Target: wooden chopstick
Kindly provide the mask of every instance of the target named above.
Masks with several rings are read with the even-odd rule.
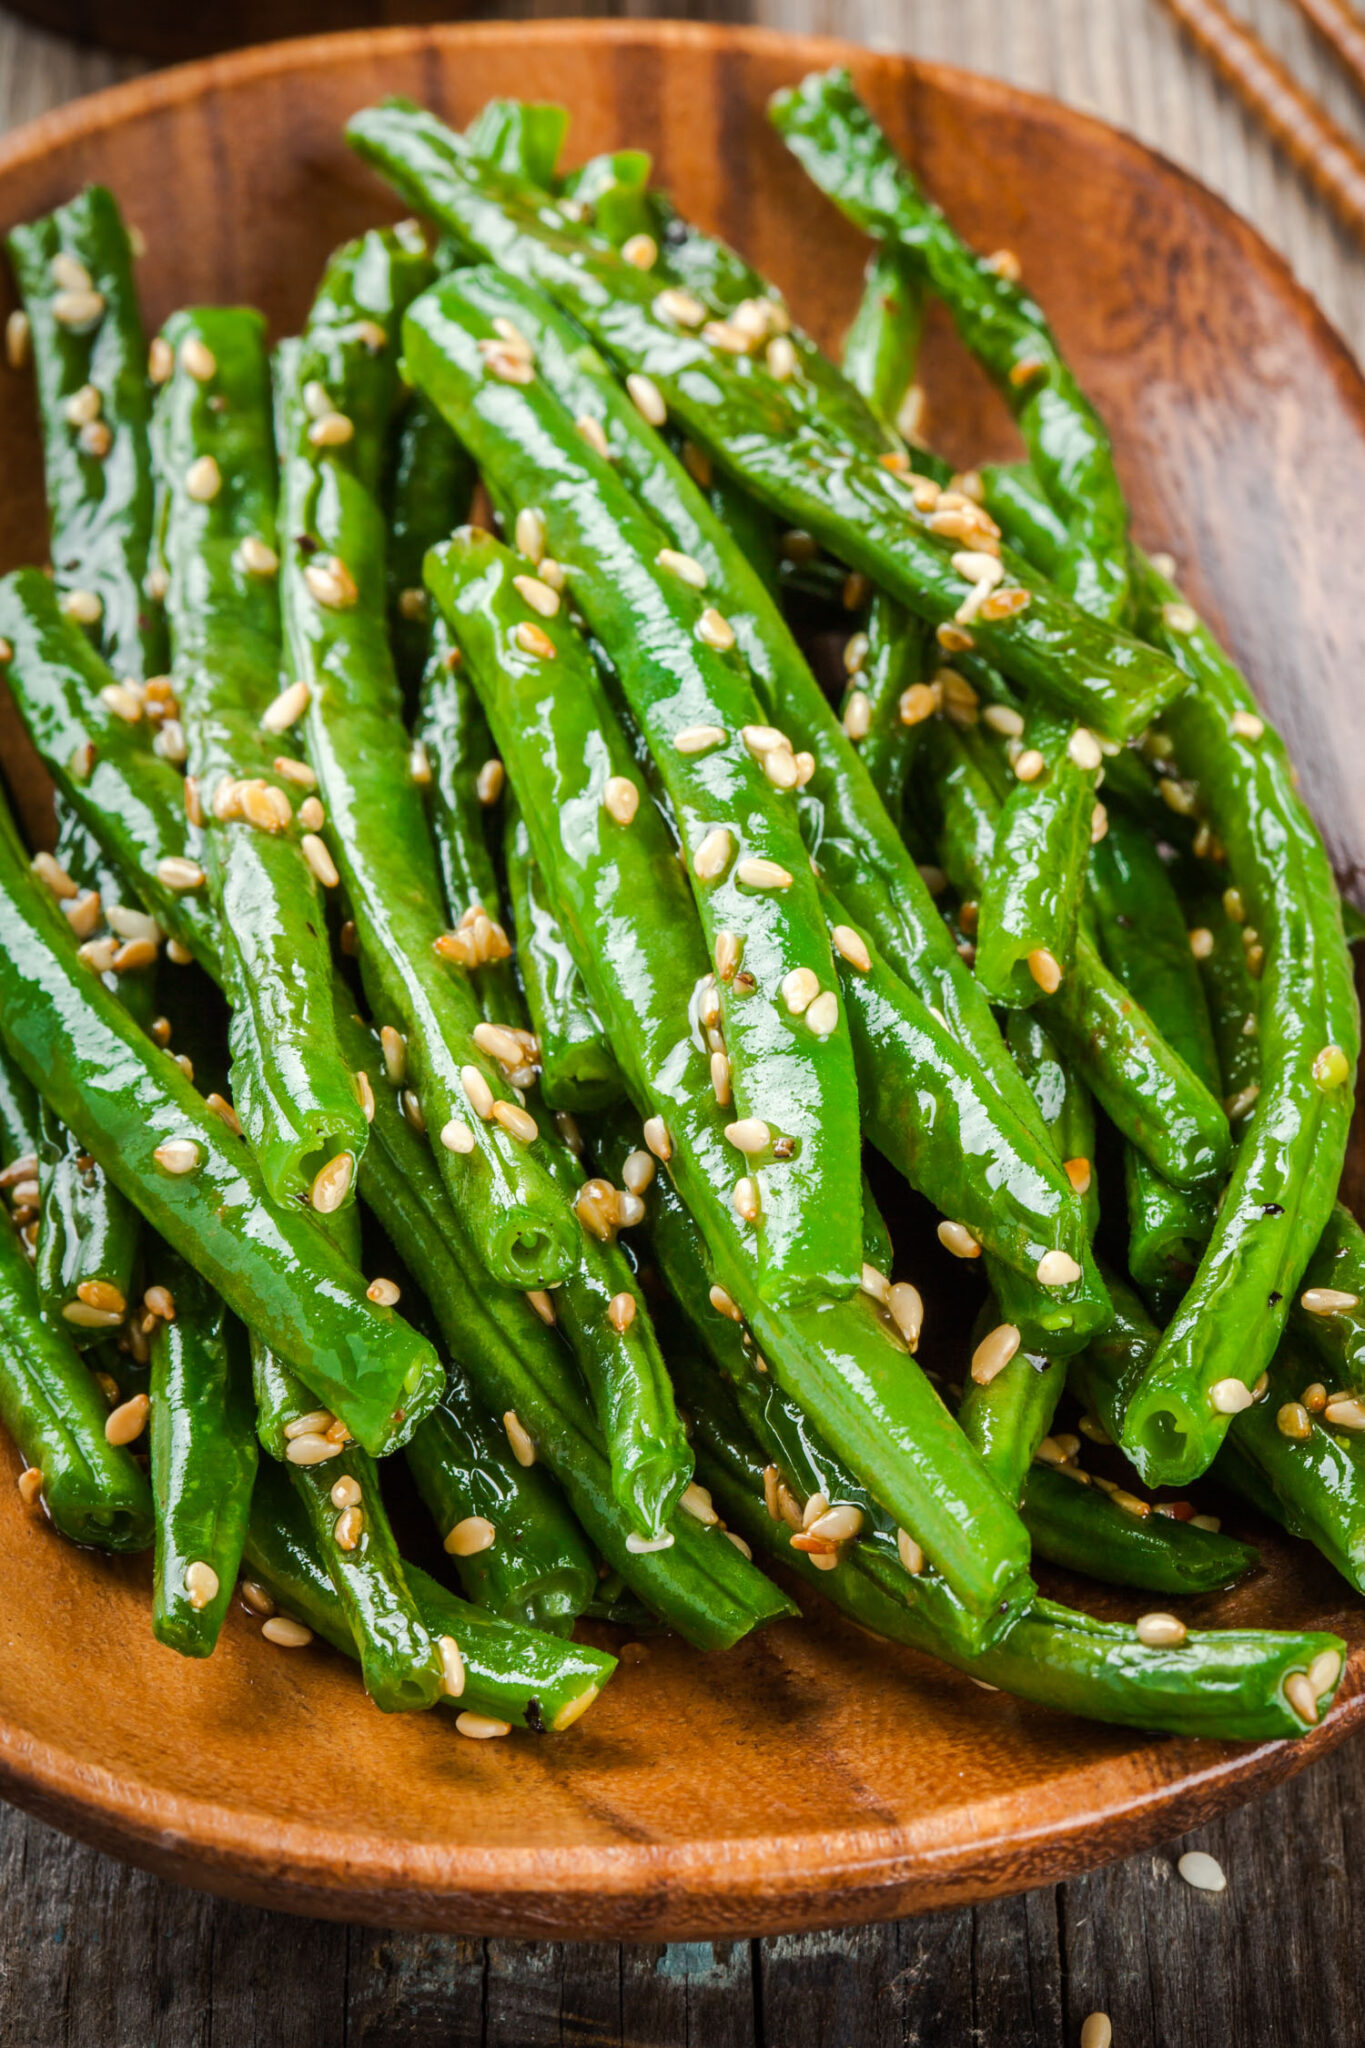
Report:
[[[1300,11],[1331,48],[1358,88],[1365,93],[1365,24],[1348,0],[1294,0]]]
[[[1234,18],[1218,0],[1165,0],[1168,7],[1250,113],[1256,116],[1344,226],[1365,240],[1365,155],[1245,24]]]

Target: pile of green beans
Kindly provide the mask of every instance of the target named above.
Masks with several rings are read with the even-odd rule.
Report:
[[[1135,1488],[1215,1477],[1365,1584],[1365,1234],[1337,1198],[1359,1041],[1338,896],[1280,743],[1186,600],[1134,546],[1107,434],[1010,259],[973,253],[904,165],[840,71],[776,96],[772,121],[815,183],[876,244],[838,365],[741,254],[680,217],[629,148],[562,173],[563,109],[494,100],[462,135],[402,100],[357,113],[347,137],[428,221],[364,232],[331,256],[302,329],[270,354],[252,309],[186,306],[147,348],[118,204],[98,188],[10,236],[41,415],[54,566],[0,580],[0,669],[59,798],[56,848],[30,851],[0,805],[0,1409],[26,1506],[84,1545],[154,1552],[152,1628],[181,1655],[204,1657],[241,1628],[349,1654],[383,1712],[451,1705],[466,1736],[566,1731],[616,1670],[577,1630],[667,1626],[713,1655],[801,1614],[789,1578],[871,1631],[1055,1710],[1179,1734],[1259,1741],[1302,1733],[1331,1709],[1345,1646],[1318,1631],[1207,1630],[1141,1601],[1211,1595],[1251,1570],[1257,1551],[1190,1500],[1154,1502]],[[1012,409],[1027,460],[959,475],[923,442],[916,352],[935,298]],[[1134,1620],[1101,1622],[1051,1599],[1038,1567],[1132,1592]],[[971,1332],[952,1342],[931,1266],[951,1257]],[[412,1511],[430,1519],[446,1584],[399,1546]],[[827,690],[808,625],[842,640],[843,677]]]

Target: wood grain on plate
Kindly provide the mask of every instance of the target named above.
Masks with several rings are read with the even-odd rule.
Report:
[[[1304,1743],[1253,1748],[1153,1740],[1038,1713],[850,1629],[826,1611],[706,1660],[665,1639],[562,1741],[465,1744],[439,1716],[380,1718],[337,1658],[269,1649],[240,1616],[207,1666],[183,1662],[150,1639],[145,1565],[96,1559],[66,1547],[0,1487],[6,1623],[0,1634],[0,1782],[8,1795],[102,1846],[242,1899],[339,1917],[504,1932],[665,1938],[827,1925],[1010,1890],[1134,1850],[1288,1773],[1343,1735],[1361,1715],[1358,1668],[1332,1720]],[[0,226],[48,208],[89,177],[109,181],[148,238],[143,280],[150,320],[188,298],[244,299],[266,307],[278,331],[299,320],[323,255],[342,236],[392,210],[339,140],[345,115],[381,90],[407,91],[462,121],[492,92],[555,96],[574,108],[573,150],[643,143],[684,209],[732,237],[788,290],[803,320],[833,343],[852,308],[862,255],[856,240],[803,184],[761,119],[766,93],[811,65],[843,58],[973,239],[1016,249],[1111,424],[1143,540],[1172,548],[1288,734],[1345,880],[1365,863],[1354,689],[1360,646],[1354,592],[1365,584],[1365,389],[1331,332],[1256,236],[1181,174],[1102,126],[981,79],[818,41],[680,26],[562,24],[353,35],[258,51],[134,84],[44,118],[0,144]],[[1344,1632],[1365,1661],[1365,1626],[1351,1596],[1311,1554],[1269,1539],[1263,1572],[1223,1600],[1198,1602],[1199,1621],[1309,1622]],[[0,567],[31,558],[44,513],[27,384],[0,378]],[[961,460],[1011,450],[1011,427],[991,394],[936,330],[927,369],[938,439]],[[29,815],[41,822],[45,793],[10,719],[0,738]]]

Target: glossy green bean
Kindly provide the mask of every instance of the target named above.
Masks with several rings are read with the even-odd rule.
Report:
[[[1036,1461],[1025,1478],[1021,1509],[1037,1555],[1058,1566],[1106,1583],[1173,1596],[1195,1595],[1224,1588],[1257,1564],[1256,1548],[1225,1535],[1158,1512],[1139,1517],[1113,1500],[1106,1490]]]
[[[1067,1376],[1063,1359],[1019,1344],[1002,1368],[991,1371],[991,1352],[979,1349],[1003,1324],[998,1302],[988,1296],[974,1327],[972,1369],[967,1372],[957,1413],[959,1423],[1012,1504],[1018,1505],[1040,1442],[1048,1435]],[[977,1377],[977,1357],[981,1360],[982,1380]]]
[[[1212,1472],[1300,1539],[1312,1542],[1357,1592],[1365,1591],[1365,1439],[1354,1426],[1333,1425],[1329,1410],[1313,1414],[1303,1409],[1294,1424],[1306,1433],[1292,1436],[1279,1426],[1282,1410],[1300,1404],[1301,1395],[1317,1376],[1316,1362],[1291,1339],[1282,1343],[1269,1367],[1265,1395],[1236,1417],[1218,1453]]]
[[[461,1695],[442,1693],[437,1701],[459,1711],[485,1714],[540,1733],[564,1730],[589,1707],[617,1666],[610,1654],[500,1620],[462,1602],[419,1568],[409,1565],[405,1571],[424,1626],[431,1637],[452,1636],[459,1648],[466,1680]],[[280,1604],[346,1656],[357,1657],[358,1652],[340,1600],[318,1553],[303,1505],[278,1467],[266,1464],[258,1475],[246,1545],[246,1558],[255,1577]]]
[[[30,874],[7,813],[0,822],[0,1018],[11,1053],[28,1077],[148,1221],[214,1285],[241,1320],[267,1332],[290,1362],[368,1448],[382,1449],[405,1438],[437,1393],[439,1370],[432,1350],[393,1313],[366,1301],[362,1277],[333,1251],[305,1213],[272,1204],[246,1147],[206,1105],[172,1059],[149,1042],[76,956],[66,921]]]
[[[43,1110],[38,1154],[41,1214],[34,1268],[41,1313],[47,1322],[61,1325],[80,1350],[100,1342],[123,1321],[123,1309],[115,1305],[115,1297],[126,1307],[132,1295],[140,1235],[138,1212],[118,1193],[73,1133],[49,1111]]]
[[[705,1054],[690,1030],[688,1009],[707,971],[707,956],[663,818],[643,802],[627,832],[613,830],[600,796],[610,774],[629,772],[631,759],[600,680],[581,645],[554,622],[556,663],[516,659],[500,622],[515,561],[490,540],[470,535],[428,557],[427,580],[460,640],[513,781],[561,924],[623,1067],[632,1098],[705,1235],[718,1283],[734,1298],[776,1377],[812,1416],[851,1469],[918,1540],[974,1613],[989,1619],[1026,1567],[1022,1533],[928,1384],[864,1299],[775,1313],[758,1293],[750,1242],[727,1198],[733,1170]],[[581,743],[585,713],[598,736],[588,758]]]
[[[305,1508],[316,1549],[332,1581],[357,1648],[366,1692],[382,1712],[416,1711],[432,1706],[446,1688],[441,1645],[427,1630],[411,1591],[384,1506],[376,1464],[357,1446],[349,1446],[323,1465],[290,1465],[290,1479]]]
[[[975,972],[991,1000],[1013,1007],[1031,1007],[1073,970],[1078,921],[1087,875],[1100,753],[1092,734],[1048,706],[1030,706],[1016,762],[1038,768],[1027,781],[1017,776],[1000,812],[990,865],[979,898]]]
[[[1307,1267],[1290,1316],[1290,1328],[1296,1340],[1313,1354],[1328,1388],[1365,1394],[1365,1232],[1344,1204],[1337,1202]]]
[[[1186,902],[1190,929],[1207,931],[1211,943],[1198,962],[1215,1047],[1222,1094],[1226,1099],[1242,1095],[1246,1089],[1259,1087],[1261,1064],[1259,1011],[1261,986],[1248,967],[1250,949],[1242,938],[1247,925],[1229,916],[1223,896],[1197,894]]]
[[[13,1440],[26,1470],[40,1472],[42,1497],[56,1527],[73,1541],[118,1551],[141,1551],[153,1540],[152,1497],[144,1475],[127,1449],[110,1445],[104,1431],[109,1410],[98,1385],[62,1331],[41,1320],[32,1266],[7,1217],[0,1216],[0,1420]]]
[[[203,308],[173,314],[163,334],[177,361],[158,398],[155,433],[162,483],[160,546],[168,577],[166,603],[173,667],[188,750],[187,766],[205,822],[202,840],[208,895],[218,917],[225,992],[231,1007],[232,1099],[269,1190],[278,1202],[307,1196],[321,1171],[363,1151],[367,1129],[351,1075],[341,1058],[332,1025],[330,952],[322,894],[307,857],[307,795],[301,800],[293,741],[277,715],[281,654],[270,377],[263,318],[248,309]]]
[[[1141,624],[1183,664],[1194,686],[1168,713],[1166,724],[1183,775],[1192,779],[1264,952],[1259,1011],[1260,1093],[1244,1124],[1233,1168],[1197,1273],[1131,1401],[1121,1441],[1141,1471],[1178,1482],[1207,1467],[1228,1425],[1231,1384],[1253,1387],[1274,1353],[1293,1294],[1332,1211],[1349,1133],[1360,1019],[1335,882],[1323,843],[1300,797],[1284,745],[1256,708],[1243,678],[1178,593],[1147,564],[1140,575]]]
[[[724,345],[673,320],[649,276],[591,239],[525,190],[475,161],[440,122],[403,101],[388,101],[352,117],[347,137],[359,152],[480,256],[542,286],[622,367],[650,377],[674,421],[766,503],[929,620],[961,637],[954,618],[975,584],[951,563],[959,548],[916,509],[911,487],[867,452],[827,437],[822,424],[812,426],[779,378]],[[1181,687],[1170,662],[1081,610],[1010,557],[1004,564],[1009,586],[1030,593],[1022,610],[973,622],[970,641],[1008,674],[1073,708],[1091,727],[1117,739],[1141,728]]]
[[[829,948],[791,794],[798,770],[765,772],[769,752],[743,736],[763,732],[763,710],[742,666],[723,657],[734,631],[665,555],[660,563],[662,534],[605,461],[577,434],[571,415],[540,382],[512,384],[486,373],[487,349],[496,346],[495,314],[484,309],[485,272],[469,272],[416,303],[405,325],[405,354],[411,372],[443,409],[501,495],[539,517],[549,549],[571,574],[575,603],[609,656],[658,769],[692,865],[694,893],[709,945],[737,947],[741,972],[717,983],[738,1118],[766,1126],[776,1140],[753,1160],[763,1219],[759,1242],[760,1284],[774,1303],[852,1290],[859,1268],[856,1087],[848,1041],[836,1025],[818,1031],[777,997],[780,984],[795,974],[827,990],[833,978]],[[542,634],[534,607],[523,600],[521,631]],[[694,747],[689,736],[699,729],[724,735]]]
[[[1034,1096],[1069,1180],[1082,1196],[1088,1234],[1092,1239],[1099,1219],[1099,1191],[1095,1155],[1096,1130],[1093,1099],[1055,1043],[1035,1010],[1012,1010],[1006,1017],[1006,1040],[1016,1064]]]
[[[245,1331],[229,1318],[220,1299],[187,1264],[162,1249],[152,1253],[156,1284],[171,1291],[173,1317],[158,1319],[151,1335],[150,1428],[151,1476],[156,1508],[156,1543],[153,1599],[153,1633],[185,1657],[211,1655],[230,1604],[241,1561],[257,1461]]]
[[[501,1618],[566,1636],[595,1597],[598,1582],[594,1557],[554,1483],[541,1466],[522,1467],[512,1455],[505,1433],[492,1422],[458,1369],[451,1372],[444,1400],[416,1432],[405,1453],[409,1469],[470,1601]],[[474,1519],[488,1524],[488,1530],[455,1531]],[[484,1548],[471,1547],[487,1534]]]
[[[374,1015],[403,1034],[411,1084],[434,1135],[442,1174],[491,1272],[507,1285],[542,1286],[560,1280],[573,1257],[573,1226],[534,1149],[534,1133],[515,1135],[535,1118],[511,1102],[502,1074],[473,1040],[480,1013],[467,975],[470,942],[441,930],[439,880],[419,791],[413,782],[397,683],[385,631],[383,521],[376,492],[387,418],[397,393],[397,325],[405,303],[431,275],[419,235],[408,229],[369,234],[334,256],[312,308],[303,343],[284,352],[281,365],[282,525],[291,538],[282,569],[282,605],[292,672],[307,684],[306,743],[327,815],[327,842],[355,924],[358,963]],[[316,384],[353,427],[348,440],[317,443],[308,403]]]
[[[410,395],[394,431],[384,497],[388,540],[386,560],[389,630],[395,666],[406,703],[413,705],[430,648],[430,607],[420,569],[426,548],[448,535],[467,515],[475,481],[472,463],[437,412],[419,392]]]
[[[508,891],[516,930],[517,965],[527,1006],[539,1044],[540,1087],[543,1099],[553,1111],[592,1112],[620,1099],[624,1089],[620,1071],[601,1023],[594,1014],[581,977],[552,912],[520,812],[510,809],[504,841]]]

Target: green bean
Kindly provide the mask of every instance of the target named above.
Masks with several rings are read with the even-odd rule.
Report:
[[[390,635],[395,665],[406,703],[413,704],[430,649],[430,607],[420,574],[425,549],[449,534],[467,515],[474,487],[473,465],[437,412],[419,392],[411,394],[395,429],[385,495],[388,538],[386,573]]]
[[[1282,1343],[1268,1369],[1268,1384],[1261,1398],[1235,1418],[1215,1460],[1213,1475],[1239,1492],[1293,1535],[1312,1543],[1357,1591],[1365,1591],[1365,1444],[1358,1427],[1360,1408],[1354,1400],[1314,1413],[1302,1406],[1301,1396],[1315,1378],[1315,1365],[1291,1338]]]
[[[511,581],[516,561],[490,539],[470,534],[428,557],[427,581],[460,641],[505,759],[563,929],[617,1053],[634,1103],[705,1234],[717,1281],[737,1304],[776,1377],[818,1422],[822,1432],[868,1488],[916,1537],[985,1627],[1025,1567],[1021,1533],[929,1386],[865,1300],[774,1313],[758,1293],[750,1241],[726,1198],[733,1171],[705,1054],[690,1030],[689,1009],[707,970],[707,956],[664,821],[651,804],[641,804],[628,832],[616,831],[600,799],[609,775],[629,772],[632,762],[599,678],[580,643],[554,619],[546,623],[556,649],[555,662],[522,661],[510,651],[508,626],[519,616]],[[589,757],[582,742],[585,723],[597,734]]]
[[[71,1540],[117,1551],[139,1551],[147,1547],[153,1535],[152,1501],[145,1477],[129,1452],[106,1439],[107,1405],[92,1374],[85,1368],[63,1331],[40,1319],[33,1269],[8,1219],[0,1216],[0,1420],[15,1443],[26,1471],[40,1474],[42,1497],[56,1527]]]
[[[1229,915],[1224,895],[1196,893],[1185,902],[1191,931],[1208,932],[1208,942],[1200,941],[1199,967],[1224,1098],[1235,1098],[1259,1086],[1261,1064],[1259,1034],[1260,983],[1249,971],[1251,949],[1242,937],[1247,925]],[[1245,912],[1238,898],[1237,907]]]
[[[1195,686],[1169,712],[1166,726],[1183,774],[1193,780],[1265,955],[1259,1010],[1260,1092],[1242,1130],[1233,1170],[1196,1275],[1132,1399],[1121,1441],[1141,1471],[1179,1482],[1208,1466],[1244,1388],[1253,1387],[1275,1351],[1291,1299],[1332,1211],[1347,1142],[1359,1045],[1359,1018],[1334,877],[1323,844],[1297,792],[1284,745],[1256,709],[1243,679],[1175,589],[1145,564],[1140,587],[1142,625],[1182,663]]]
[[[723,976],[718,983],[737,1119],[771,1133],[754,1162],[763,1218],[759,1242],[760,1284],[774,1303],[853,1289],[859,1268],[856,1099],[852,1057],[836,1017],[817,1026],[777,996],[791,976],[828,991],[832,976],[830,953],[791,793],[799,769],[785,749],[769,776],[761,707],[741,666],[722,657],[734,632],[660,547],[663,536],[604,460],[588,448],[565,408],[538,382],[514,385],[485,374],[485,358],[498,337],[479,288],[484,273],[463,273],[415,306],[405,328],[405,352],[412,373],[438,402],[501,495],[538,519],[551,552],[571,572],[575,602],[611,659],[667,792],[692,867],[695,897],[710,945],[740,949],[744,979]],[[639,784],[627,777],[607,798],[634,809]],[[521,632],[544,636],[528,601]],[[725,736],[691,744],[696,731]]]
[[[529,1012],[539,1045],[540,1085],[543,1099],[552,1110],[575,1113],[595,1111],[620,1098],[623,1088],[620,1071],[600,1021],[595,1017],[581,977],[548,904],[543,880],[532,856],[528,832],[517,808],[509,809],[505,839],[506,874],[516,932],[517,962]]]
[[[1017,778],[1001,809],[990,864],[979,899],[976,973],[989,997],[1011,1007],[1031,1007],[1073,971],[1078,920],[1085,887],[1100,751],[1092,733],[1046,706],[1030,707],[1016,766],[1037,769],[1029,779]]]
[[[307,686],[306,743],[327,815],[328,847],[355,923],[358,961],[373,1012],[406,1039],[404,1058],[426,1121],[437,1135],[441,1171],[491,1272],[508,1284],[538,1287],[561,1279],[573,1256],[572,1226],[534,1149],[535,1119],[507,1097],[500,1071],[473,1040],[480,1014],[466,974],[474,941],[441,931],[439,882],[419,792],[413,782],[384,615],[384,526],[376,494],[385,427],[397,386],[397,323],[406,301],[431,273],[415,229],[370,234],[334,256],[314,303],[303,343],[284,354],[281,379],[282,525],[291,538],[282,569],[282,603],[291,667]],[[308,399],[340,408],[353,427],[349,439],[318,442]]]
[[[485,1714],[540,1733],[564,1730],[589,1707],[616,1668],[616,1660],[607,1653],[497,1619],[461,1601],[418,1568],[409,1564],[405,1571],[424,1626],[434,1640],[447,1635],[456,1642],[465,1671],[461,1694],[442,1693],[437,1701],[455,1710]],[[253,1574],[275,1600],[346,1656],[359,1656],[342,1604],[320,1559],[303,1505],[278,1467],[266,1463],[258,1476],[245,1553]]]
[[[443,1402],[422,1424],[405,1451],[412,1476],[470,1600],[500,1618],[566,1635],[597,1594],[595,1559],[551,1478],[538,1464],[524,1469],[512,1455],[505,1433],[492,1424],[460,1371],[452,1369]],[[487,1528],[462,1526],[482,1522]]]
[[[912,384],[924,324],[925,298],[914,264],[898,246],[885,244],[875,249],[868,260],[859,305],[843,343],[842,366],[845,377],[863,394],[874,411],[888,426],[897,427],[908,389]]]
[[[649,276],[579,231],[521,187],[476,162],[440,122],[402,101],[390,101],[352,117],[347,137],[358,151],[477,254],[544,288],[626,370],[650,377],[673,419],[766,503],[947,633],[951,642],[968,639],[1008,674],[1067,705],[1096,730],[1118,740],[1139,729],[1181,688],[1172,665],[1031,577],[1025,565],[1010,557],[1004,564],[1009,586],[1028,596],[976,617],[968,635],[955,619],[976,582],[951,564],[966,526],[951,537],[931,525],[938,514],[915,506],[913,488],[864,450],[825,436],[824,411],[813,425],[780,378],[708,335],[675,323]]]
[[[997,1362],[1002,1321],[998,1302],[988,1297],[977,1319],[973,1335],[973,1358],[957,1411],[959,1423],[1012,1504],[1018,1504],[1038,1447],[1048,1434],[1066,1379],[1066,1368],[1060,1358],[1017,1343],[1002,1368]]]
[[[365,1690],[382,1712],[406,1712],[431,1707],[446,1687],[441,1644],[428,1632],[408,1583],[380,1493],[376,1464],[358,1447],[347,1446],[325,1464],[289,1466],[290,1478],[304,1505],[315,1546],[330,1577],[359,1652]]]
[[[1084,1476],[1036,1462],[1025,1477],[1021,1509],[1037,1555],[1054,1564],[1105,1583],[1178,1597],[1208,1592],[1227,1586],[1257,1564],[1259,1553],[1250,1545],[1155,1510],[1145,1517],[1134,1514],[1098,1486],[1084,1484]]]
[[[554,103],[537,103],[505,98],[490,98],[464,132],[464,143],[472,153],[499,168],[548,189],[553,186],[558,159],[569,124],[568,109]]]
[[[242,1321],[267,1331],[292,1365],[368,1448],[402,1442],[436,1394],[438,1368],[430,1349],[390,1311],[367,1302],[361,1277],[329,1247],[306,1213],[272,1203],[247,1148],[204,1103],[172,1058],[152,1045],[76,956],[67,922],[30,874],[8,813],[0,813],[0,1018],[11,1053],[26,1075],[154,1228],[213,1284]]]
[[[156,1543],[152,1628],[157,1639],[189,1657],[211,1655],[229,1607],[240,1564],[257,1463],[245,1332],[227,1316],[221,1301],[188,1265],[163,1250],[153,1254],[157,1285],[171,1293],[171,1315],[159,1315],[151,1335],[150,1433],[151,1475],[156,1505]]]
[[[61,1325],[80,1350],[99,1342],[121,1323],[132,1292],[140,1235],[138,1212],[114,1191],[106,1175],[73,1134],[51,1111],[43,1110],[38,1153],[42,1211],[35,1257],[35,1274],[41,1313],[47,1322]]]
[[[307,1196],[319,1177],[363,1151],[367,1126],[332,1029],[329,948],[322,894],[308,861],[308,797],[296,813],[299,768],[279,705],[281,655],[269,364],[262,317],[245,309],[206,308],[175,314],[164,336],[177,362],[157,401],[156,438],[163,482],[161,528],[173,665],[188,747],[188,769],[204,817],[203,850],[209,899],[218,915],[224,986],[231,1008],[232,1096],[271,1195],[279,1202]]]
[[[1006,1017],[1006,1038],[1011,1054],[1035,1098],[1069,1180],[1082,1196],[1088,1234],[1092,1239],[1099,1220],[1098,1176],[1095,1166],[1095,1123],[1093,1099],[1060,1052],[1035,1010],[1011,1010]]]
[[[1294,1337],[1314,1354],[1330,1388],[1365,1394],[1365,1234],[1352,1214],[1338,1200],[1307,1267],[1289,1321]]]

